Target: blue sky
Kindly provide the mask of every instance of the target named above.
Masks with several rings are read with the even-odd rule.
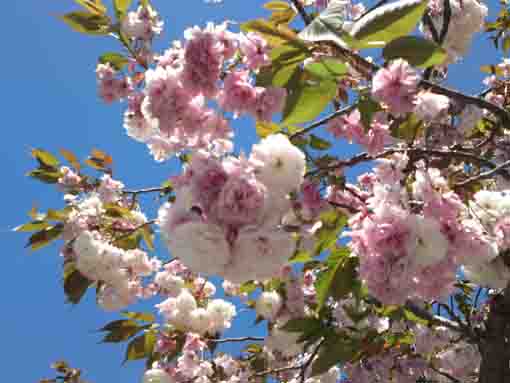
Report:
[[[124,347],[98,343],[100,336],[92,331],[119,316],[105,313],[96,308],[92,298],[93,294],[77,307],[65,305],[60,279],[61,261],[55,245],[32,254],[23,248],[27,237],[9,230],[28,219],[26,213],[36,201],[41,208],[57,208],[62,205],[59,194],[50,186],[39,184],[23,175],[35,165],[29,153],[31,147],[40,147],[55,152],[60,148],[72,150],[84,159],[92,147],[103,150],[113,155],[115,174],[131,188],[156,185],[178,170],[173,165],[154,163],[144,146],[128,138],[123,131],[121,118],[124,105],[106,106],[97,98],[94,71],[97,58],[101,53],[119,49],[113,39],[88,37],[72,32],[53,16],[76,8],[71,0],[54,1],[5,1],[2,7],[4,17],[1,28],[4,36],[1,66],[4,144],[0,148],[0,167],[2,176],[0,228],[0,239],[6,246],[3,257],[5,274],[0,282],[0,296],[6,305],[1,309],[0,324],[3,334],[0,356],[3,381],[27,383],[50,375],[49,364],[56,359],[64,358],[87,371],[86,377],[93,383],[137,382],[142,372],[142,363],[130,363],[121,368]],[[165,34],[157,45],[164,48],[172,39],[181,38],[183,29],[192,25],[204,25],[207,20],[219,22],[227,18],[242,21],[268,14],[261,8],[263,0],[225,0],[222,6],[207,5],[201,0],[153,0],[165,21]],[[481,75],[478,69],[481,64],[496,63],[495,50],[486,43],[484,49],[478,40],[466,63],[451,66],[450,83],[461,89],[475,92],[481,88]],[[248,150],[256,138],[252,122],[240,121],[235,126],[238,144]],[[257,330],[250,328],[253,319],[243,314],[234,324],[237,328],[230,336]],[[498,7],[496,1],[490,1],[493,16]]]

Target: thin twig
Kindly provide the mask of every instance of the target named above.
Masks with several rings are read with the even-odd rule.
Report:
[[[127,231],[118,237],[114,238],[113,239],[114,242],[124,239],[128,237],[132,234],[141,229],[145,227],[156,223],[157,221],[155,218],[154,220],[150,220],[134,228]]]
[[[429,368],[430,368],[437,373],[451,380],[452,382],[457,383],[462,383],[462,381],[443,371],[435,368],[436,367],[429,366]]]
[[[510,160],[501,164],[486,172],[481,173],[476,176],[471,177],[459,183],[455,184],[455,187],[462,187],[470,184],[471,183],[476,182],[483,179],[488,178],[504,169],[505,168],[510,166]]]
[[[310,356],[305,363],[303,363],[300,376],[300,383],[304,383],[306,378],[306,371],[310,366],[313,361],[317,355],[319,351],[326,339],[327,338],[322,338],[319,342]]]
[[[443,23],[441,31],[439,36],[439,40],[438,42],[441,46],[444,42],[447,34],[448,33],[450,21],[452,13],[450,2],[450,0],[444,0]]]
[[[245,337],[233,338],[213,339],[207,339],[207,341],[220,344],[223,343],[236,342],[255,341],[262,341],[265,339],[262,337],[257,337],[247,336]]]
[[[358,21],[370,13],[388,2],[388,0],[380,0],[373,6],[368,9],[361,15],[356,19],[352,21],[356,22]]]
[[[338,110],[337,110],[329,115],[313,123],[309,126],[304,129],[293,134],[288,138],[291,140],[301,136],[322,125],[327,123],[335,118],[351,111],[355,108],[355,105],[350,105]]]
[[[312,20],[310,16],[306,11],[302,3],[298,0],[291,0],[292,3],[297,10],[303,20],[305,24],[306,25],[310,24]]]
[[[289,366],[275,369],[271,369],[260,372],[253,375],[253,377],[264,377],[262,376],[277,374],[283,372],[301,369],[303,365],[298,365],[296,366]]]
[[[162,192],[166,190],[170,190],[170,188],[169,187],[161,186],[159,187],[155,187],[142,189],[134,190],[124,190],[123,193],[126,194],[130,194],[135,195],[149,193],[158,192]]]

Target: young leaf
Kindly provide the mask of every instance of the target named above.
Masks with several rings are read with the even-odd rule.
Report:
[[[81,167],[79,162],[78,159],[75,154],[68,150],[64,149],[60,149],[60,152],[63,157],[73,166],[75,170],[79,171]]]
[[[145,358],[150,357],[153,351],[156,341],[156,334],[152,331],[147,331],[142,335],[132,340],[129,344],[126,351],[125,361],[132,360],[136,360]]]
[[[313,362],[311,374],[312,377],[325,373],[332,367],[338,364],[344,364],[352,360],[358,352],[361,346],[359,341],[357,340],[346,338],[341,335],[327,337],[319,352],[317,359]]]
[[[244,32],[256,32],[262,36],[271,46],[278,46],[288,42],[296,41],[298,39],[296,34],[293,30],[286,26],[282,25],[277,25],[263,19],[256,19],[251,21],[241,24],[241,30]]]
[[[90,12],[95,14],[98,15],[102,15],[106,14],[107,10],[107,8],[102,4],[101,0],[76,0],[74,1],[83,7]]]
[[[126,14],[132,2],[132,0],[113,0],[115,12],[118,20],[122,20],[122,19]]]
[[[59,17],[62,20],[67,24],[74,30],[81,33],[92,35],[107,35],[110,31],[110,20],[108,16],[104,15],[99,15],[92,13],[81,11],[75,11]]]
[[[361,46],[367,48],[382,47],[387,43],[399,37],[408,35],[415,29],[422,16],[427,6],[427,1],[421,0],[400,0],[389,4],[383,5],[356,21],[352,27],[350,34],[359,41]]]
[[[58,167],[59,163],[58,159],[50,153],[46,151],[39,149],[32,149],[31,153],[34,158],[39,162],[40,166],[44,168],[55,169]]]
[[[270,1],[262,6],[265,7],[263,8],[273,11],[283,11],[290,8],[289,4],[285,1],[278,1],[274,0],[276,1]]]
[[[28,176],[39,180],[45,183],[52,184],[57,183],[58,181],[62,176],[63,175],[59,172],[61,171],[52,170],[48,170],[43,168],[39,168],[32,171],[26,174]]]
[[[358,263],[357,258],[348,256],[350,252],[348,248],[341,248],[331,253],[330,256],[338,259],[333,264],[328,266],[328,270],[322,274],[320,276],[316,283],[317,299],[318,304],[317,311],[319,311],[330,296],[337,300],[342,298],[352,290],[357,275],[356,270]],[[328,260],[328,264],[333,261]]]
[[[291,89],[283,113],[283,124],[288,125],[304,123],[312,120],[322,113],[329,103],[336,96],[337,84],[333,81],[322,81],[318,83],[313,83],[301,80]]]
[[[104,54],[99,57],[99,62],[103,64],[109,63],[112,67],[119,71],[123,69],[128,63],[129,62],[127,58],[121,54],[113,52],[109,52]]]
[[[268,136],[269,135],[276,133],[280,131],[280,126],[272,122],[261,121],[257,121],[256,124],[256,131],[258,135],[260,138],[264,138]]]
[[[51,226],[51,224],[45,221],[32,221],[32,222],[21,225],[14,228],[13,231],[21,232],[25,232],[38,231],[43,230]]]
[[[398,58],[403,58],[411,65],[423,68],[442,64],[447,57],[446,51],[441,47],[429,39],[413,36],[405,36],[396,39],[388,43],[383,50],[383,56],[387,61]]]
[[[68,299],[68,301],[74,304],[78,304],[86,292],[89,286],[95,283],[84,276],[72,265],[69,266],[65,265],[68,270],[64,269],[64,291]]]
[[[348,69],[346,64],[335,59],[329,58],[324,58],[317,62],[314,62],[305,66],[305,71],[311,74],[315,77],[319,79],[333,80],[347,73]]]
[[[26,246],[31,248],[32,250],[36,250],[41,248],[49,244],[53,241],[59,238],[63,231],[63,224],[58,224],[58,225],[47,227],[44,229],[35,233],[30,237]]]
[[[311,134],[310,137],[310,147],[316,150],[326,150],[332,147],[332,143],[315,135]]]
[[[123,311],[125,312],[121,312],[121,315],[133,320],[136,320],[144,322],[148,322],[152,323],[156,320],[155,316],[151,313],[131,312]]]

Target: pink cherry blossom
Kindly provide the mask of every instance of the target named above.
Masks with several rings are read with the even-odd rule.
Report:
[[[414,100],[417,90],[417,86],[419,82],[419,77],[415,70],[404,60],[398,59],[389,64],[387,68],[381,68],[374,76],[372,82],[372,95],[374,99],[387,105],[391,113],[399,115],[407,113],[412,111],[414,107]]]
[[[248,112],[254,108],[257,96],[256,88],[250,83],[248,71],[236,71],[228,74],[224,81],[224,87],[220,92],[218,96],[218,104],[226,111],[232,112],[236,115],[240,115]]]
[[[269,65],[271,62],[270,58],[268,54],[270,49],[266,41],[262,37],[252,31],[241,37],[240,42],[240,49],[244,57],[244,62],[250,70],[255,70],[265,65]]]
[[[358,143],[362,142],[364,134],[364,129],[363,125],[361,121],[361,114],[357,108],[347,115],[342,115],[333,119],[329,121],[327,126],[327,130],[331,133],[337,138],[343,138],[347,139],[350,143],[354,142]]]
[[[260,87],[256,87],[256,98],[251,110],[251,114],[259,121],[271,121],[273,114],[282,112],[285,105],[285,101],[287,94],[286,89],[277,87],[270,87],[266,88]]]

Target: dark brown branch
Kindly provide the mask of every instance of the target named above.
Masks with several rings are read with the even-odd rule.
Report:
[[[292,3],[295,7],[306,25],[310,24],[312,20],[310,16],[306,11],[302,3],[298,0],[291,0]]]
[[[159,187],[155,187],[142,189],[134,190],[124,190],[123,193],[126,194],[130,194],[134,195],[150,193],[159,192],[163,192],[171,189],[168,187],[163,186]]]
[[[463,328],[457,323],[453,321],[443,317],[439,316],[433,314],[427,310],[419,306],[415,303],[410,300],[406,302],[405,307],[409,310],[414,314],[421,318],[430,322],[431,324],[446,327],[460,333],[463,333]]]
[[[490,304],[490,310],[488,318],[486,322],[486,330],[479,344],[479,348],[482,358],[479,375],[478,383],[505,383],[510,382],[510,346],[509,342],[510,332],[510,285],[507,285],[503,293],[494,297]]]
[[[234,338],[212,339],[207,339],[208,342],[216,343],[220,344],[223,343],[236,342],[255,341],[262,341],[265,339],[262,337],[257,337],[248,336],[244,337]]]
[[[505,168],[510,166],[510,160],[501,164],[486,172],[481,173],[475,176],[469,178],[461,182],[456,184],[455,187],[462,187],[478,181],[484,179],[488,178],[504,169]]]
[[[380,0],[373,6],[366,10],[363,14],[353,21],[356,22],[381,6],[387,3],[389,1],[387,0]]]
[[[304,129],[293,134],[288,138],[291,140],[301,136],[322,125],[325,124],[330,121],[337,117],[347,113],[353,110],[355,107],[354,105],[350,105],[338,110],[337,110],[329,115],[313,123],[309,126]]]
[[[270,369],[254,374],[253,377],[263,377],[268,375],[272,375],[280,373],[294,370],[298,370],[302,368],[302,365],[299,365],[295,366],[290,366],[274,369]]]
[[[450,21],[452,13],[451,9],[450,0],[444,0],[443,4],[444,8],[443,13],[443,23],[439,38],[438,42],[441,46],[444,42],[447,34],[448,33]]]
[[[462,381],[443,371],[435,368],[431,366],[429,366],[429,368],[440,375],[441,375],[447,378],[451,381],[455,383],[462,383]]]

